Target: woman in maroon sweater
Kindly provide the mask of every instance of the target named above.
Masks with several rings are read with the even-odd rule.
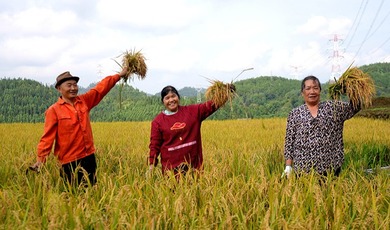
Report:
[[[212,101],[208,101],[204,103],[196,104],[185,106],[180,106],[180,96],[177,90],[172,86],[165,86],[161,92],[161,100],[165,107],[164,111],[157,115],[151,124],[151,132],[149,150],[150,148],[149,159],[149,173],[158,163],[158,158],[160,155],[163,175],[169,170],[173,171],[177,178],[182,174],[185,174],[190,168],[199,171],[203,169],[203,161],[201,135],[201,125],[202,121],[212,114],[218,109]]]

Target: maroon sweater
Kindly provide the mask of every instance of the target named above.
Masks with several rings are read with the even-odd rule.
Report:
[[[170,170],[176,167],[182,163],[186,163],[190,164],[192,168],[201,169],[203,161],[201,135],[201,125],[202,121],[215,112],[217,109],[210,101],[204,103],[185,106],[179,106],[177,114],[167,115],[162,112],[155,117],[151,124],[151,132],[149,150],[150,148],[149,164],[157,165],[158,161],[158,156],[161,155],[162,171]]]

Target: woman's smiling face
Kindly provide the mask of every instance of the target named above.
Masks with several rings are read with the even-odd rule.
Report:
[[[177,94],[173,93],[174,92],[169,92],[163,99],[163,103],[166,109],[171,112],[177,112],[179,105],[180,100]]]

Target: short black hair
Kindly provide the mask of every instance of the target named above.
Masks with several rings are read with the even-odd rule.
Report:
[[[317,82],[319,86],[321,92],[321,84],[318,78],[312,75],[310,75],[306,77],[302,80],[301,85],[301,91],[302,93],[305,87],[305,82],[308,80],[312,80]]]
[[[164,87],[161,92],[161,100],[163,103],[163,100],[166,95],[171,92],[176,94],[180,100],[180,96],[178,92],[175,87],[174,87],[170,85],[169,85],[165,87]]]

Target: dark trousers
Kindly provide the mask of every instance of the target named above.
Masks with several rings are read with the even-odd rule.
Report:
[[[174,174],[176,179],[179,180],[180,180],[181,177],[186,175],[189,170],[189,165],[187,164],[182,164],[178,166],[173,169]]]
[[[65,181],[69,183],[73,186],[79,186],[80,184],[84,184],[84,186],[88,186],[89,184],[92,186],[97,182],[96,175],[96,170],[97,166],[96,161],[95,154],[92,154],[84,158],[62,165],[61,174]]]
[[[337,177],[340,175],[341,171],[341,167],[338,167],[340,168],[329,170],[331,171],[327,171],[319,175],[321,175],[325,177],[329,176],[328,175],[328,174],[332,174]]]

